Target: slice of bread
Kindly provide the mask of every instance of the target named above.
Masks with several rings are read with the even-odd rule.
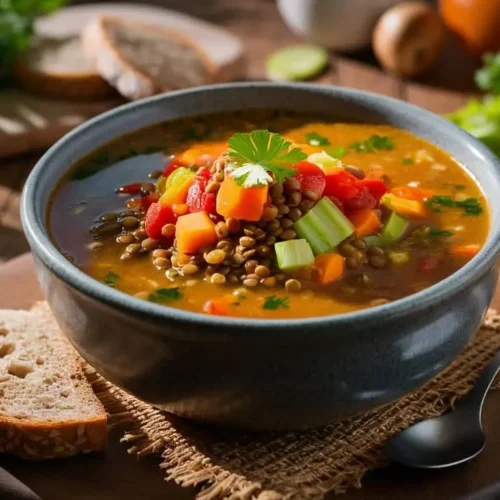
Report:
[[[100,75],[94,65],[85,56],[79,35],[65,38],[36,38],[28,50],[20,57],[15,66],[14,73],[17,81],[24,88],[30,91],[58,98],[83,99],[100,98],[113,95],[114,91]]]
[[[107,444],[107,416],[104,408],[93,392],[82,370],[82,360],[60,331],[47,306],[41,305],[31,311],[11,310],[0,311],[0,451],[17,455],[24,459],[35,460],[66,457],[105,449]]]
[[[133,21],[106,16],[101,16],[92,20],[84,30],[82,36],[85,53],[96,66],[101,76],[113,86],[124,96],[130,99],[137,99],[165,91],[203,85],[215,80],[216,67],[200,47],[184,36],[156,25],[138,23]]]

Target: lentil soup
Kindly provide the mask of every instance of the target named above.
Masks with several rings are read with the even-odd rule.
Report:
[[[106,145],[74,165],[55,191],[47,213],[53,239],[67,258],[89,275],[111,287],[149,301],[207,314],[261,318],[298,318],[343,313],[386,303],[430,287],[459,269],[477,253],[486,240],[489,224],[486,200],[477,184],[452,157],[437,147],[405,131],[390,126],[335,123],[326,118],[278,111],[250,111],[204,116],[165,123],[137,131]]]

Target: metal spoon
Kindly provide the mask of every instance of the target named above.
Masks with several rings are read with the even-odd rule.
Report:
[[[481,422],[481,413],[484,400],[489,388],[500,369],[500,351],[484,370],[471,391],[457,406],[456,410],[439,417],[428,419],[414,425],[403,431],[389,441],[388,449],[391,459],[407,466],[419,468],[445,468],[465,462],[477,456],[484,449],[486,441]]]

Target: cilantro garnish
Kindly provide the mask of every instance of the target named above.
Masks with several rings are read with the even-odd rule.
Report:
[[[322,136],[316,132],[311,132],[306,134],[306,140],[309,145],[314,146],[326,146],[331,144],[328,138],[323,136]]]
[[[279,298],[281,297],[272,296],[266,297],[265,304],[264,302],[263,309],[268,310],[276,310],[280,308],[287,309],[289,309],[289,297],[285,297]]]
[[[443,195],[436,195],[425,201],[426,205],[430,207],[433,212],[442,212],[441,206],[453,208],[462,208],[464,216],[480,215],[483,211],[481,204],[477,198],[469,198],[460,201],[454,200],[451,196]]]
[[[410,158],[403,158],[401,162],[404,165],[410,165],[414,164],[414,161]]]
[[[285,179],[294,175],[296,170],[288,167],[305,159],[307,155],[299,148],[290,149],[291,143],[278,134],[271,133],[266,130],[257,130],[250,133],[237,133],[228,140],[229,149],[228,156],[233,162],[232,176],[240,187],[251,187],[268,184],[272,179],[269,173],[273,174],[276,182],[283,183]]]
[[[115,288],[118,280],[120,277],[119,275],[111,271],[109,271],[104,278],[103,282],[108,286]]]
[[[158,289],[155,293],[149,295],[148,299],[150,302],[159,303],[182,299],[184,295],[178,288],[166,288],[162,289]]]
[[[346,148],[340,146],[338,147],[327,148],[326,152],[332,157],[337,159],[341,159],[346,153]]]
[[[442,230],[438,228],[434,227],[431,226],[429,229],[429,233],[428,231],[429,236],[436,238],[445,237],[449,237],[453,235],[454,234],[452,231],[448,230]]]
[[[461,184],[455,184],[454,187],[456,190],[462,190],[466,188],[466,186]]]
[[[349,147],[353,150],[359,152],[372,152],[376,150],[392,150],[394,147],[394,142],[390,137],[376,135],[372,135],[370,138],[364,141],[351,143]]]

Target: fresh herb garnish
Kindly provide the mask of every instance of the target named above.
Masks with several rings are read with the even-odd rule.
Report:
[[[155,303],[162,303],[175,300],[179,300],[183,298],[184,294],[177,288],[169,288],[159,289],[154,293],[149,295],[148,300]]]
[[[316,132],[311,132],[306,134],[306,140],[309,145],[314,146],[326,146],[331,144],[328,138],[323,136],[322,136]]]
[[[486,53],[483,58],[483,62],[484,66],[475,73],[475,80],[476,84],[481,90],[495,94],[500,94],[500,53],[493,54],[491,53]]]
[[[117,282],[120,277],[119,275],[111,271],[109,271],[104,278],[103,282],[106,285],[113,288],[116,288]]]
[[[376,150],[392,150],[394,147],[394,141],[390,138],[386,136],[372,135],[370,138],[364,141],[351,143],[349,147],[353,150],[357,152],[372,152]]]
[[[18,56],[27,49],[34,34],[34,25],[36,18],[53,12],[67,3],[65,0],[0,0],[0,79],[9,76],[13,65]]]
[[[281,297],[272,296],[266,297],[265,304],[264,302],[263,309],[268,310],[276,310],[280,308],[287,309],[289,309],[289,297],[285,297],[279,298]]]
[[[404,165],[413,165],[414,163],[414,161],[410,158],[403,158],[401,162],[403,166]]]
[[[451,196],[443,195],[434,195],[433,197],[428,199],[425,201],[426,205],[430,207],[433,212],[442,212],[441,207],[459,208],[463,208],[463,215],[468,216],[478,215],[482,213],[483,209],[478,199],[476,198],[468,198],[465,200],[454,200]]]
[[[429,228],[428,235],[434,238],[448,237],[453,236],[453,232],[449,230],[442,230],[438,228],[432,226]]]
[[[269,173],[273,174],[276,182],[283,183],[285,179],[294,175],[296,170],[288,167],[305,159],[307,155],[299,148],[290,149],[291,143],[278,134],[273,134],[266,130],[257,130],[250,133],[237,133],[228,140],[229,150],[228,155],[232,163],[232,175],[238,185],[242,187],[253,187],[267,184],[273,180]]]
[[[459,184],[455,184],[454,187],[457,190],[462,190],[466,188],[466,186],[464,185]]]
[[[332,157],[337,159],[341,159],[346,153],[346,148],[340,146],[338,147],[327,148],[326,152]]]

